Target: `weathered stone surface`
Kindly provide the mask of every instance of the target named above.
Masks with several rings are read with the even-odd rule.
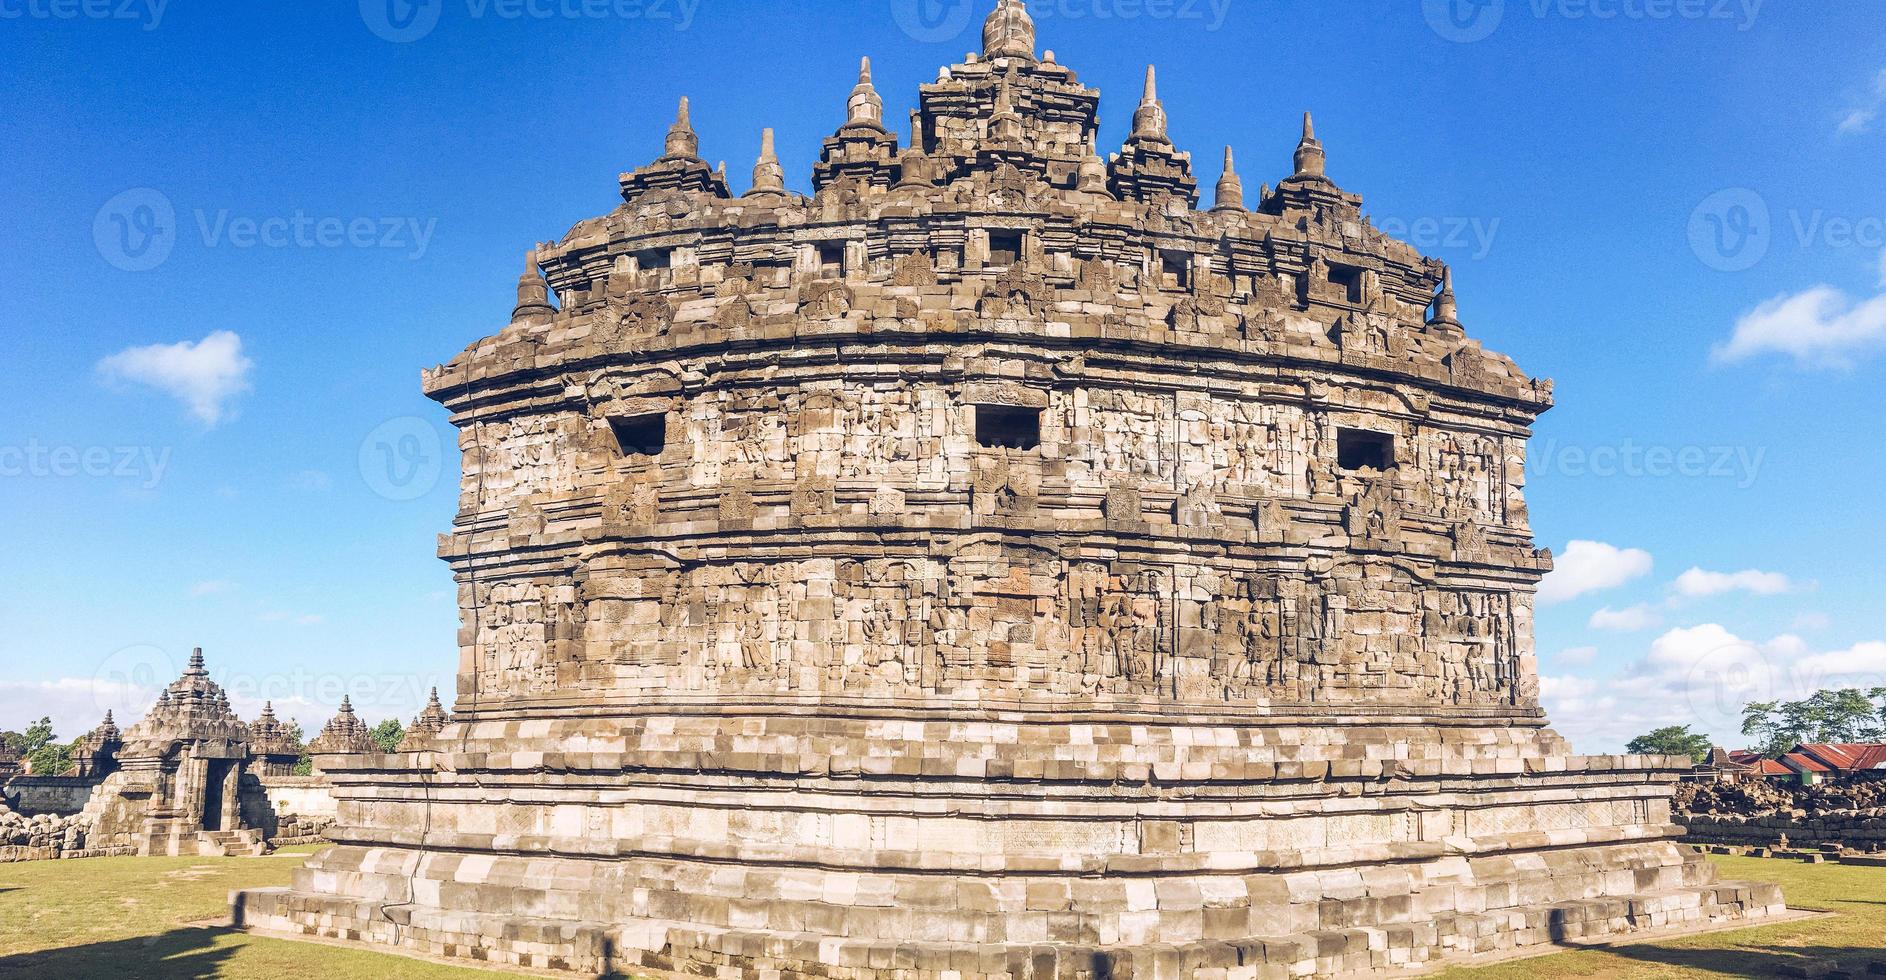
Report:
[[[1532,651],[1532,593],[1551,556],[1534,551],[1523,494],[1526,437],[1552,390],[1464,337],[1441,265],[1378,233],[1328,174],[1308,119],[1291,175],[1250,203],[1230,180],[1207,213],[1149,74],[1129,144],[1108,164],[1095,151],[1099,95],[1037,48],[1022,4],[1003,0],[985,32],[987,50],[922,87],[914,146],[899,152],[866,69],[806,198],[785,192],[765,151],[752,194],[735,198],[705,165],[684,113],[661,160],[622,178],[625,205],[537,248],[511,324],[425,376],[426,391],[452,411],[465,453],[460,515],[440,550],[457,574],[463,618],[457,716],[418,750],[335,758],[339,846],[312,859],[290,889],[245,895],[244,917],[260,926],[550,969],[833,978],[1258,977],[1385,971],[1483,952],[1770,914],[1781,906],[1772,886],[1721,884],[1670,822],[1672,760],[1577,756],[1544,724]]]

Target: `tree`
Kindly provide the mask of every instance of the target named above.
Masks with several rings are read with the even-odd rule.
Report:
[[[374,727],[370,733],[370,737],[383,752],[396,752],[405,734],[403,726],[395,719],[387,719]]]
[[[1824,689],[1802,700],[1789,702],[1754,702],[1744,706],[1743,735],[1758,739],[1758,746],[1765,755],[1777,756],[1802,743],[1842,743],[1879,741],[1886,738],[1886,704],[1886,687],[1869,691],[1854,689]]]
[[[1626,747],[1631,754],[1678,756],[1688,756],[1698,765],[1707,757],[1713,746],[1708,735],[1691,732],[1688,725],[1663,727],[1632,739]]]
[[[6,746],[20,753],[34,775],[60,775],[71,767],[70,744],[58,744],[50,718],[43,718],[28,727],[25,732],[0,732],[0,738]]]
[[[309,776],[313,774],[313,767],[312,758],[307,749],[307,740],[305,734],[305,730],[299,721],[294,721],[289,728],[289,735],[295,744],[299,746],[301,750],[298,759],[291,771],[293,776]]]

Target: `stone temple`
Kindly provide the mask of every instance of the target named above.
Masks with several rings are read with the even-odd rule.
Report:
[[[1677,759],[1579,756],[1545,725],[1532,652],[1532,596],[1551,556],[1534,550],[1523,492],[1526,439],[1552,390],[1464,335],[1444,266],[1379,233],[1331,177],[1307,116],[1289,175],[1253,194],[1226,161],[1207,210],[1190,155],[1174,145],[1150,69],[1125,145],[1104,159],[1097,148],[1099,94],[1038,46],[1021,2],[1002,0],[985,27],[983,50],[923,85],[909,146],[887,127],[867,64],[802,196],[788,189],[768,132],[746,193],[702,157],[684,105],[657,161],[620,177],[623,204],[531,253],[510,324],[423,378],[459,430],[465,459],[460,513],[439,551],[457,576],[463,619],[456,716],[409,751],[323,760],[340,806],[334,841],[283,890],[246,893],[239,911],[253,927],[552,970],[743,978],[1230,978],[1367,973],[1652,930],[1702,928],[1780,913],[1774,887],[1721,882],[1670,821]]]

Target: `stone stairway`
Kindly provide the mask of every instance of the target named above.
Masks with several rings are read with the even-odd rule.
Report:
[[[204,831],[197,834],[197,852],[199,856],[214,857],[258,857],[267,854],[269,849],[258,831],[250,830],[232,831]]]

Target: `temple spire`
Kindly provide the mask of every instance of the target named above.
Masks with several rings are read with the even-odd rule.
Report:
[[[762,131],[762,143],[758,160],[753,170],[753,181],[752,188],[746,196],[785,194],[784,171],[776,155],[774,129],[767,128]]]
[[[547,285],[538,267],[537,251],[533,249],[527,252],[525,268],[517,283],[517,302],[512,315],[512,322],[517,323],[543,319],[555,314],[555,309],[550,305]]]
[[[1168,118],[1158,98],[1155,67],[1149,65],[1146,70],[1142,101],[1134,113],[1133,138],[1167,142]]]
[[[1306,111],[1303,117],[1302,137],[1294,155],[1295,176],[1325,178],[1326,157],[1322,145],[1316,138],[1311,114]]]
[[[1213,211],[1244,211],[1244,194],[1241,178],[1236,174],[1232,147],[1225,147],[1223,171],[1216,187],[1216,198]]]
[[[202,648],[198,647],[194,649],[184,676],[207,676],[207,672]]]
[[[1444,272],[1439,292],[1434,297],[1431,316],[1428,322],[1431,325],[1444,325],[1457,328],[1460,326],[1456,299],[1453,286],[1451,268],[1446,268]]]
[[[668,132],[665,142],[664,158],[699,159],[699,138],[692,128],[689,101],[687,97],[682,97],[679,102],[677,119]]]
[[[996,142],[1013,142],[1021,140],[1023,133],[1023,121],[1014,108],[1008,77],[1004,76],[998,84],[994,113],[991,119],[989,129],[990,138]]]
[[[1013,58],[1029,62],[1035,61],[1035,26],[1022,0],[999,0],[996,8],[985,21],[983,33],[983,54],[986,59]]]
[[[882,129],[883,102],[873,85],[870,59],[866,57],[861,60],[859,79],[848,100],[848,116],[847,125],[863,125]]]

